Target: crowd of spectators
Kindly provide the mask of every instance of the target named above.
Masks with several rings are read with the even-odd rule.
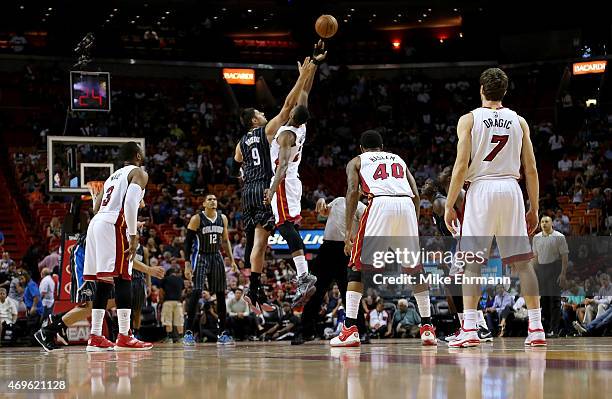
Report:
[[[217,93],[221,92],[221,83],[209,81],[160,80],[157,84],[118,77],[113,84],[113,112],[104,115],[70,114],[67,120],[39,115],[26,122],[42,147],[49,132],[63,129],[65,121],[67,135],[138,137],[147,137],[147,167],[151,189],[147,191],[146,208],[141,211],[142,243],[149,250],[151,266],[161,265],[165,270],[181,270],[184,260],[183,247],[189,218],[201,208],[196,198],[215,187],[220,210],[228,216],[234,255],[241,271],[235,273],[226,257],[229,290],[227,296],[230,325],[238,337],[289,338],[297,325],[292,311],[286,307],[294,294],[293,269],[289,262],[268,250],[266,257],[266,271],[262,278],[272,310],[261,315],[251,314],[241,295],[248,286],[248,269],[243,269],[245,244],[240,211],[240,182],[229,177],[228,168],[237,141],[242,132],[235,110],[225,105]],[[312,119],[309,123],[307,143],[301,167],[304,182],[303,209],[313,209],[317,198],[332,198],[344,192],[344,166],[359,150],[356,138],[361,131],[372,128],[382,131],[386,147],[406,159],[419,187],[428,178],[435,178],[444,167],[452,164],[456,145],[455,125],[460,115],[479,105],[478,88],[474,80],[466,77],[438,80],[415,74],[381,77],[323,66],[310,101]],[[609,232],[612,219],[612,189],[607,168],[612,160],[610,115],[605,115],[574,100],[571,113],[582,121],[577,131],[562,130],[522,103],[534,81],[517,75],[509,89],[508,102],[532,123],[532,136],[540,170],[541,197],[540,210],[552,217],[555,229],[567,235]],[[372,333],[379,337],[414,336],[420,318],[411,302],[401,301],[391,309],[383,300],[365,296],[364,301]],[[31,204],[62,200],[48,195],[44,184],[46,161],[43,151],[12,153],[19,188]],[[44,267],[36,268],[36,282],[57,265],[61,222],[55,216],[43,228],[44,251],[38,253]],[[511,315],[523,314],[513,295],[513,300],[504,298],[482,307],[493,330],[505,325]],[[344,315],[341,301],[335,288],[328,293],[321,314],[322,325],[333,335]],[[213,340],[216,298],[205,291],[201,302],[202,336]],[[63,91],[40,92],[42,86],[24,85],[25,97],[29,104],[39,98],[65,104]],[[274,96],[279,99],[287,93],[295,74],[279,73],[267,83]],[[58,70],[27,67],[23,81],[36,81],[42,77],[56,83]],[[80,152],[81,160],[96,161],[113,157],[113,149],[100,154],[83,145]],[[46,312],[49,302],[44,303],[49,279],[44,290],[28,291],[42,305],[27,311]],[[25,292],[32,284],[21,277],[10,282],[9,298],[20,288]],[[160,281],[154,281],[148,299],[154,309],[163,298],[159,293]],[[421,234],[437,234],[431,218],[424,215],[420,221]],[[190,290],[190,282],[185,281],[178,303]],[[577,304],[568,300],[564,305],[564,315]],[[59,174],[58,178],[65,183],[72,176]],[[595,222],[587,225],[588,216],[595,216]],[[160,324],[163,318],[160,311],[155,317]],[[56,170],[65,171],[59,159]],[[422,207],[426,209],[432,205],[423,200]]]

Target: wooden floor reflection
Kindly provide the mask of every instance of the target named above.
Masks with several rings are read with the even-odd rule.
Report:
[[[286,399],[315,398],[319,399],[336,398],[360,399],[365,398],[463,398],[468,399],[491,398],[564,398],[573,399],[610,397],[612,390],[612,338],[584,338],[551,340],[547,348],[524,348],[522,339],[505,338],[476,349],[452,350],[446,347],[423,348],[418,340],[379,341],[361,348],[332,349],[322,342],[290,347],[288,343],[251,343],[219,348],[214,345],[199,345],[190,349],[177,345],[158,345],[150,352],[126,352],[86,353],[83,347],[71,347],[60,353],[44,353],[35,348],[0,348],[0,380],[5,386],[9,380],[66,380],[67,389],[61,392],[41,391],[28,393],[29,397],[85,398],[93,396],[184,399],[195,398],[281,398]],[[24,397],[10,393],[14,391],[1,387],[0,397]]]

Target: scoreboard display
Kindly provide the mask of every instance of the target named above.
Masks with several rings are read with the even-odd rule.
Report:
[[[106,112],[110,111],[111,104],[110,91],[110,73],[106,72],[96,72],[70,71],[71,111],[101,111]]]

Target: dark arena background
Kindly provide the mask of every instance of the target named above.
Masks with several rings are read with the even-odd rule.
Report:
[[[195,0],[83,1],[3,0],[0,11],[0,397],[239,398],[606,398],[612,391],[612,181],[612,89],[608,67],[612,22],[602,3],[450,1]],[[461,249],[445,224],[445,204],[454,184],[461,192],[453,208],[461,221],[469,197],[478,223],[500,213],[498,228],[517,222],[504,217],[524,207],[490,204],[471,194],[457,154],[465,137],[472,142],[465,165],[473,169],[516,147],[522,154],[518,183],[524,196],[533,254],[520,259],[523,270],[503,256],[503,241],[521,239],[499,235],[477,269],[490,283],[479,287],[476,309],[461,297],[472,287],[452,284],[455,273],[468,275],[452,256]],[[411,238],[424,250],[451,255],[421,262],[427,292],[401,278],[401,261],[358,271],[348,268],[345,246],[360,254],[374,219],[384,226],[415,226]],[[133,248],[143,274],[132,273],[130,321],[112,299],[104,312],[96,307],[106,282],[85,283],[82,269],[106,256],[116,268],[127,266]],[[513,115],[499,104],[491,111],[481,73],[498,67],[509,77],[502,104],[524,118],[530,133],[521,139],[497,135],[483,144],[494,151],[481,163],[475,150],[477,137],[511,126],[497,115]],[[351,183],[352,160],[361,153],[363,131],[378,131],[388,152],[403,160],[366,177],[364,165]],[[135,178],[116,172],[131,163],[148,173],[135,236],[122,235],[122,220],[130,230],[128,203]],[[104,217],[115,189],[122,192],[109,235],[85,235],[97,209]],[[388,200],[417,205],[410,217],[376,214],[375,206]],[[460,118],[472,111],[496,116],[463,135]],[[415,178],[408,192],[377,194],[372,182],[389,187],[406,176]],[[263,199],[269,191],[278,226],[267,238],[261,215],[273,216]],[[363,193],[356,218],[345,217],[357,189]],[[298,125],[299,104],[308,108],[306,141]],[[91,242],[111,241],[109,247],[86,261]],[[113,295],[118,304],[127,293],[117,276]],[[136,143],[141,155],[125,157],[126,143]],[[525,276],[537,279],[539,292],[531,292]],[[345,233],[347,219],[355,225],[349,240]],[[282,160],[286,149],[289,166],[286,179]],[[529,137],[535,154],[535,168],[529,157]],[[101,336],[93,317],[103,317]],[[514,130],[525,132],[514,115]],[[289,176],[298,161],[300,175]],[[288,124],[289,134],[275,130]],[[282,136],[294,140],[284,148]],[[396,248],[385,243],[381,253]]]

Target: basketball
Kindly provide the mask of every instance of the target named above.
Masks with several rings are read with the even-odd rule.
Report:
[[[321,15],[317,20],[315,24],[315,29],[317,33],[321,38],[326,39],[333,37],[336,33],[338,29],[338,25],[337,21],[335,17],[331,15]]]

